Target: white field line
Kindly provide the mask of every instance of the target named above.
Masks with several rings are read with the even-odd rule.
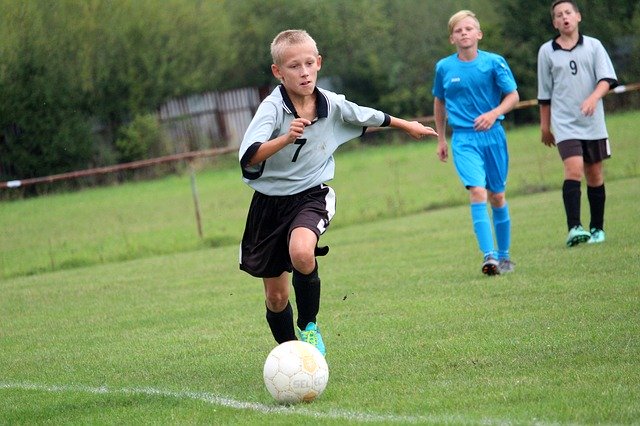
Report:
[[[458,415],[415,415],[402,415],[367,413],[344,410],[331,410],[327,412],[314,411],[310,405],[283,406],[269,405],[253,402],[240,401],[206,392],[184,391],[172,391],[145,387],[141,388],[124,388],[94,387],[78,385],[47,385],[24,382],[0,382],[0,390],[23,390],[56,393],[66,393],[75,392],[99,395],[132,395],[155,396],[201,401],[212,405],[241,410],[246,410],[266,414],[278,413],[278,414],[306,416],[321,420],[328,419],[363,422],[408,423],[459,424],[508,425],[509,421],[494,419],[484,419],[480,421]]]

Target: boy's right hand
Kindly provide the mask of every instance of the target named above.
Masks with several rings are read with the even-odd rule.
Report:
[[[436,153],[440,161],[445,162],[447,161],[448,157],[448,146],[446,140],[439,140],[438,142],[437,149],[437,153]]]
[[[555,140],[555,138],[552,132],[548,130],[542,130],[541,133],[541,139],[542,143],[549,147],[555,146],[556,145]]]
[[[305,127],[311,124],[311,122],[304,118],[296,118],[291,122],[288,133],[289,143],[293,143],[296,140],[302,137]]]

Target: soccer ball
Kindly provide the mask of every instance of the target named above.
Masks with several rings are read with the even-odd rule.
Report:
[[[270,393],[279,403],[292,404],[304,401],[308,402],[312,401],[320,395],[326,387],[329,376],[328,366],[324,357],[315,346],[305,342],[294,340],[282,343],[273,349],[268,355],[264,365],[263,376],[266,387]]]

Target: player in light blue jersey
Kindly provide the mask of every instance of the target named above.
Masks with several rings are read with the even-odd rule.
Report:
[[[329,247],[318,247],[319,238],[325,232],[335,212],[335,192],[325,183],[334,177],[334,152],[341,145],[363,134],[368,126],[389,126],[401,129],[416,139],[437,134],[434,130],[415,121],[407,121],[371,108],[358,106],[341,95],[316,87],[317,75],[322,63],[316,44],[312,37],[304,30],[287,30],[278,34],[271,43],[272,73],[281,83],[260,105],[245,134],[239,150],[239,158],[244,180],[254,191],[240,248],[240,269],[263,280],[266,302],[266,318],[274,338],[279,343],[296,339],[292,307],[289,301],[289,275],[291,271],[298,317],[296,323],[300,339],[315,345],[324,356],[326,349],[317,325],[320,300],[320,282],[316,257],[327,254]]]
[[[442,162],[448,160],[448,147],[446,137],[447,118],[452,131],[452,149],[454,164],[460,179],[469,192],[473,227],[479,247],[484,256],[481,271],[488,276],[513,271],[515,265],[510,256],[511,234],[511,222],[508,204],[505,197],[508,169],[508,152],[505,132],[501,124],[505,114],[514,108],[519,100],[516,82],[506,61],[501,56],[477,49],[482,36],[480,24],[474,13],[466,9],[453,14],[448,23],[450,42],[456,46],[456,53],[442,59],[436,64],[433,89],[434,101],[434,111],[438,141],[437,155]],[[488,201],[491,205],[492,219],[488,211]],[[497,247],[494,243],[494,230]]]
[[[572,247],[584,242],[599,243],[605,241],[604,216],[606,195],[604,181],[603,160],[610,158],[611,154],[602,99],[610,89],[617,86],[617,77],[611,61],[601,42],[594,38],[582,35],[578,29],[582,18],[576,2],[568,0],[554,0],[551,7],[552,23],[559,33],[557,37],[543,44],[539,49],[537,69],[538,79],[538,99],[540,107],[541,142],[550,147],[557,146],[564,168],[564,180],[562,191],[568,230],[566,245]],[[591,217],[589,229],[585,231],[581,222],[581,182],[585,175]]]

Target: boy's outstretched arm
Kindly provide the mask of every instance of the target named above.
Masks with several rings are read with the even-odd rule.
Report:
[[[417,121],[409,121],[399,118],[391,116],[389,126],[392,127],[397,128],[404,131],[408,134],[415,139],[420,139],[425,136],[437,136],[436,132],[433,128],[425,126]]]

